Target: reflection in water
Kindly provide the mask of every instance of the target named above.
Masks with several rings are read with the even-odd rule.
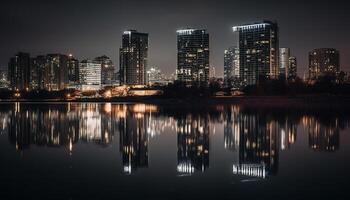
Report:
[[[145,114],[146,110],[146,105],[135,105],[131,111],[126,107],[123,108],[123,111],[128,113],[122,117],[119,124],[120,142],[120,150],[122,154],[123,168],[125,173],[131,173],[138,168],[148,167],[148,137],[147,132],[148,116],[150,115]]]
[[[118,104],[78,103],[56,104],[38,104],[16,103],[15,104],[0,104],[0,135],[7,135],[10,141],[18,151],[24,151],[32,145],[51,147],[65,147],[70,154],[74,154],[74,145],[87,143],[105,147],[113,145],[114,137],[119,137],[119,147],[124,173],[130,174],[141,168],[149,168],[149,141],[169,132],[177,135],[177,160],[177,173],[188,175],[197,172],[204,172],[209,168],[210,140],[211,135],[223,133],[215,132],[223,123],[224,148],[231,152],[237,152],[239,162],[233,163],[233,174],[264,178],[268,176],[277,174],[279,165],[279,155],[284,151],[290,150],[297,141],[297,130],[303,130],[307,135],[310,149],[322,152],[334,152],[340,148],[340,131],[349,126],[349,117],[332,112],[321,115],[317,111],[291,112],[287,110],[277,110],[251,109],[238,106],[225,105],[209,106],[205,109],[185,108],[180,109],[175,106],[160,106],[141,104]]]
[[[278,149],[279,151],[278,135],[280,128],[280,126],[277,121],[269,119],[265,116],[248,113],[234,114],[237,118],[232,121],[236,121],[235,130],[234,135],[239,135],[239,163],[233,165],[233,173],[236,174],[260,177],[264,177],[268,174],[276,174],[278,169]]]
[[[280,134],[281,142],[281,150],[286,150],[290,149],[291,145],[292,145],[296,142],[297,132],[297,124],[292,121],[288,118],[287,117],[284,123],[282,121],[281,126]]]
[[[240,131],[239,120],[239,107],[237,106],[233,106],[229,108],[228,107],[226,114],[226,120],[224,123],[224,143],[225,149],[227,149],[233,151],[237,150],[239,146],[239,136]]]
[[[329,120],[327,125],[320,123],[320,121],[313,117],[304,117],[303,119],[303,123],[306,128],[308,133],[309,133],[309,147],[317,151],[322,151],[331,152],[335,151],[339,149],[340,136],[339,135],[340,130],[339,123],[337,118],[333,120]]]
[[[209,119],[205,117],[189,115],[177,120],[178,156],[178,162],[177,171],[181,173],[188,174],[194,173],[195,171],[199,171],[204,172],[209,166]]]

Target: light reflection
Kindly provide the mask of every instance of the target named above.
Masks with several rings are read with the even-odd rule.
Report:
[[[278,173],[280,153],[293,149],[293,145],[297,143],[297,131],[301,129],[308,135],[308,148],[318,152],[336,152],[340,147],[340,131],[349,126],[349,118],[335,114],[330,117],[327,113],[323,118],[316,112],[298,114],[280,113],[275,116],[273,111],[264,112],[232,105],[207,107],[206,109],[191,110],[187,112],[176,107],[159,106],[143,104],[83,103],[51,104],[37,104],[16,103],[0,106],[0,136],[8,135],[9,140],[17,151],[24,151],[32,145],[51,147],[64,147],[72,155],[75,145],[89,143],[102,147],[116,146],[115,137],[119,138],[119,151],[123,166],[122,171],[128,174],[135,173],[140,169],[145,169],[149,168],[150,141],[165,134],[176,134],[177,141],[173,141],[177,146],[177,166],[173,168],[180,174],[190,175],[197,172],[205,172],[209,167],[209,156],[212,152],[210,142],[215,132],[223,135],[222,148],[232,152],[237,152],[237,161],[232,164],[232,174],[237,175],[264,178]]]
[[[209,166],[209,139],[210,135],[209,128],[209,119],[206,117],[187,115],[186,117],[177,119],[177,123],[178,153],[178,160],[177,171],[180,173],[191,174],[197,171],[204,172]]]

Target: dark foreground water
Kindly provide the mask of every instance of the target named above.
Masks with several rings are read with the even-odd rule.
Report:
[[[350,113],[345,110],[316,109],[260,108],[250,108],[234,105],[207,105],[192,107],[147,105],[143,104],[79,103],[43,104],[15,103],[11,104],[0,104],[0,199],[331,199],[349,199],[350,141]]]

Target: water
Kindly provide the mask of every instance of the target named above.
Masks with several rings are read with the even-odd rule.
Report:
[[[190,199],[350,199],[347,191],[350,165],[349,155],[350,151],[350,114],[347,110],[276,108],[252,108],[233,105],[164,106],[137,104],[60,103],[54,104],[15,103],[0,105],[0,199]]]

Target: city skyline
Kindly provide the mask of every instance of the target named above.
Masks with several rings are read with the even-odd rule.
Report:
[[[298,0],[287,6],[272,0],[263,3],[235,1],[220,1],[222,4],[215,4],[208,1],[201,1],[201,5],[196,1],[187,1],[187,8],[182,9],[181,1],[173,2],[147,1],[149,2],[129,1],[106,2],[102,4],[96,4],[89,2],[76,1],[68,3],[64,1],[60,4],[53,2],[37,1],[29,2],[19,1],[6,3],[1,9],[1,26],[6,28],[1,33],[0,68],[6,67],[9,58],[19,51],[29,52],[32,56],[48,53],[55,53],[72,54],[80,60],[86,58],[92,59],[99,55],[108,55],[115,65],[119,67],[118,50],[120,46],[120,36],[123,31],[129,29],[136,29],[140,31],[149,33],[150,45],[149,66],[156,66],[169,76],[176,68],[176,30],[183,27],[204,28],[210,35],[210,66],[216,67],[216,74],[223,76],[223,54],[225,49],[237,45],[237,37],[232,31],[232,26],[259,21],[266,19],[277,21],[280,29],[280,47],[289,47],[298,61],[298,75],[302,77],[304,73],[308,74],[308,52],[313,49],[326,47],[338,49],[341,54],[341,70],[349,71],[349,59],[347,55],[350,48],[346,46],[349,32],[347,19],[349,14],[345,12],[349,6],[342,2],[329,5],[323,2],[318,2],[313,8],[319,12],[308,12],[316,1],[302,2]],[[50,22],[55,21],[72,25],[76,28],[65,28]],[[138,13],[133,16],[128,16],[126,11],[133,8]],[[291,17],[286,11],[293,10],[298,10],[295,17]],[[80,10],[97,11],[92,13]],[[54,11],[57,15],[47,14]],[[47,19],[41,19],[44,14]],[[278,10],[278,14],[271,11]],[[195,5],[199,8],[194,11]],[[147,17],[139,18],[147,14]]]
[[[173,200],[194,199],[204,200],[209,199],[286,199],[350,199],[347,189],[350,148],[350,36],[350,0],[294,0],[290,1],[272,0],[59,0],[3,0],[0,9],[0,101],[0,171],[1,199],[136,199],[140,200],[167,199]]]

